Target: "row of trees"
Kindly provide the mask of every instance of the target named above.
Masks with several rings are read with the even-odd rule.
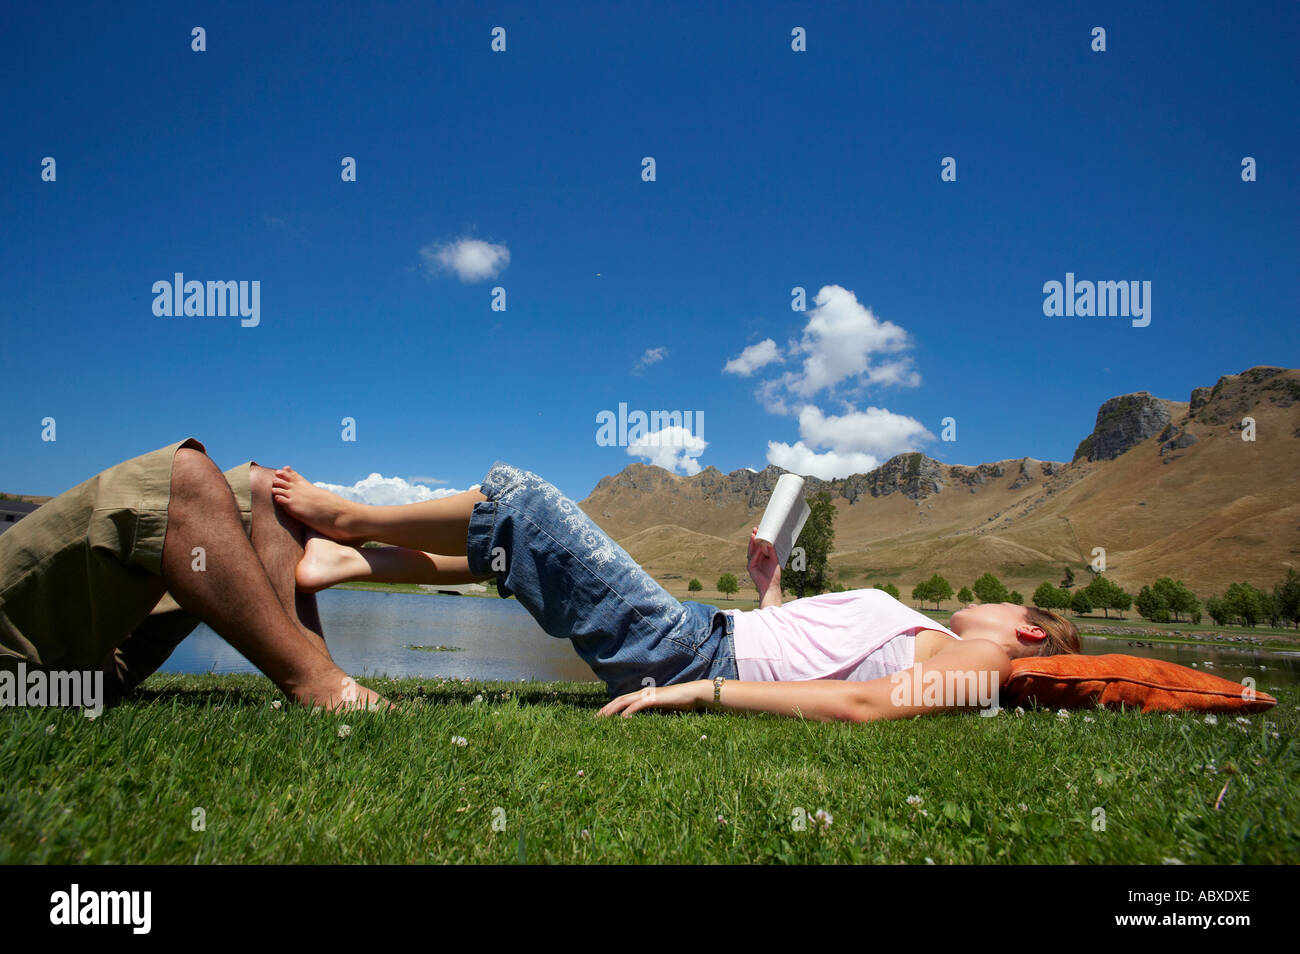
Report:
[[[994,603],[1007,602],[1023,605],[1023,596],[1019,591],[1009,590],[993,573],[985,573],[969,587],[964,586],[956,594],[958,601],[965,605],[978,600],[984,603]],[[929,579],[918,584],[913,588],[911,597],[919,603],[934,602],[937,610],[940,603],[953,597],[954,593],[952,586],[941,574],[936,573]],[[876,584],[876,589],[882,589],[899,599],[899,590],[891,584]]]
[[[1197,625],[1206,614],[1218,625],[1239,624],[1252,627],[1264,621],[1274,626],[1293,625],[1300,629],[1300,574],[1293,568],[1268,592],[1247,583],[1232,583],[1222,596],[1209,597],[1204,603],[1181,581],[1166,577],[1143,587],[1135,597],[1103,574],[1094,574],[1086,586],[1076,588],[1073,571],[1067,568],[1059,586],[1044,581],[1032,594],[1031,603],[1038,608],[1087,615],[1100,608],[1107,618],[1112,610],[1121,615],[1134,608],[1142,618],[1158,622],[1177,622],[1185,620]],[[1009,602],[1023,605],[1023,597],[1019,592],[1009,589],[991,573],[985,573],[969,587],[964,587],[954,595],[963,606],[978,600],[984,603]],[[911,597],[920,604],[933,603],[935,607],[954,596],[953,587],[945,577],[937,573],[913,587]],[[875,587],[901,599],[897,586],[877,583]]]

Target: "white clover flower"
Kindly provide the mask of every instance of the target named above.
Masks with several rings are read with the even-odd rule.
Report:
[[[934,861],[930,856],[926,856],[924,860],[927,865],[935,865]]]
[[[82,711],[84,716],[88,721],[95,721],[97,717],[97,713],[89,709],[87,709]]]
[[[814,814],[814,818],[828,828],[833,824],[833,816],[824,810],[820,809]]]
[[[1246,725],[1250,725],[1251,721],[1249,718],[1238,716],[1235,721],[1239,724]]]
[[[350,726],[346,724],[344,724],[339,727],[337,734],[339,739],[346,739],[352,734],[352,730]]]
[[[924,803],[924,799],[921,796],[913,794],[915,795],[909,795],[906,800],[907,804],[915,808],[921,807]]]
[[[484,700],[484,696],[481,694],[477,694],[473,701],[475,703],[482,703]]]
[[[590,839],[590,833],[588,829],[583,829],[580,833],[580,837],[583,839]]]
[[[1084,716],[1083,721],[1087,723],[1092,723],[1096,721],[1090,716]]]
[[[1162,864],[1167,865],[1185,865],[1185,862],[1175,858],[1165,857],[1162,860]]]
[[[1023,812],[1029,812],[1029,806],[1025,803],[1021,802],[1016,806]]]
[[[699,741],[703,742],[708,740],[708,736],[706,735],[701,735]]]
[[[1070,718],[1070,712],[1063,708],[1057,711],[1056,715],[1059,720],[1065,720]]]
[[[280,699],[275,699],[270,702],[271,708],[278,710],[282,708],[282,703]]]
[[[454,735],[450,738],[452,744],[460,747],[464,747],[468,745],[467,739],[463,737]]]
[[[1016,716],[1020,717],[1024,715],[1025,711],[1023,707],[1017,706],[1015,710]]]
[[[722,814],[717,814],[716,819],[717,823],[721,825],[726,826],[728,823]]]
[[[1216,716],[1212,714],[1207,714],[1204,718],[1205,724],[1210,725],[1218,725],[1218,720]]]
[[[585,775],[585,770],[578,770],[577,773],[577,777],[581,778],[586,776]]]
[[[56,724],[49,724],[45,730],[47,735],[52,735],[56,733],[57,729]]]

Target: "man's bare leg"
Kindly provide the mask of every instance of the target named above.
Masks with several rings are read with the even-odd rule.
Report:
[[[298,591],[295,580],[298,565],[303,558],[305,541],[311,531],[274,503],[272,496],[273,470],[255,464],[251,466],[250,480],[252,511],[251,543],[284,610],[319,651],[332,659],[325,641],[314,592]]]
[[[162,575],[169,591],[181,607],[206,622],[295,701],[333,709],[385,703],[381,696],[355,683],[305,635],[302,627],[287,614],[260,560],[244,532],[233,494],[220,471],[205,453],[189,447],[179,449],[173,463],[167,528],[162,557]],[[206,570],[197,571],[192,568],[193,547],[204,547]]]
[[[316,486],[288,466],[275,471],[272,488],[275,501],[297,519],[330,539],[347,543],[374,541],[450,557],[466,555],[469,520],[475,504],[488,499],[477,491],[467,491],[434,500],[395,506],[371,506],[350,501]]]
[[[304,557],[298,565],[296,578],[298,587],[309,594],[342,582],[361,581],[431,584],[456,584],[480,581],[490,576],[477,576],[470,572],[466,556],[451,557],[400,547],[355,547],[313,534],[307,540]]]

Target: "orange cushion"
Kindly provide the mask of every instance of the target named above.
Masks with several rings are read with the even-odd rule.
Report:
[[[1162,660],[1119,654],[1095,655],[1070,654],[1044,657],[1024,657],[1012,660],[1012,674],[1001,690],[1004,708],[1035,702],[1053,708],[1090,707],[1097,704],[1113,707],[1123,706],[1147,711],[1261,712],[1276,705],[1276,699],[1256,689],[1252,692],[1239,683],[1202,671]]]

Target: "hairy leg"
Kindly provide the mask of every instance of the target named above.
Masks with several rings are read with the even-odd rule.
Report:
[[[314,592],[300,592],[295,583],[296,569],[303,557],[305,540],[311,531],[274,503],[272,492],[273,470],[253,464],[250,475],[252,511],[251,543],[285,612],[299,627],[308,640],[321,652],[331,659],[324,637]]]
[[[365,580],[390,583],[455,584],[474,582],[491,577],[476,576],[470,572],[466,557],[451,557],[400,547],[353,547],[313,534],[307,541],[304,557],[297,567],[297,585],[303,592],[312,593],[339,583]]]
[[[381,697],[349,679],[288,614],[242,526],[233,494],[220,471],[204,453],[193,448],[180,448],[173,462],[167,529],[162,556],[163,580],[179,605],[208,624],[296,701],[334,709],[385,702]],[[192,569],[192,548],[204,547],[206,570]]]
[[[477,491],[467,491],[439,499],[404,505],[382,507],[362,504],[347,500],[316,486],[291,468],[285,467],[275,471],[272,492],[276,502],[296,518],[325,536],[337,541],[357,543],[376,541],[425,552],[453,556],[465,556],[469,521],[475,504],[488,499]]]

